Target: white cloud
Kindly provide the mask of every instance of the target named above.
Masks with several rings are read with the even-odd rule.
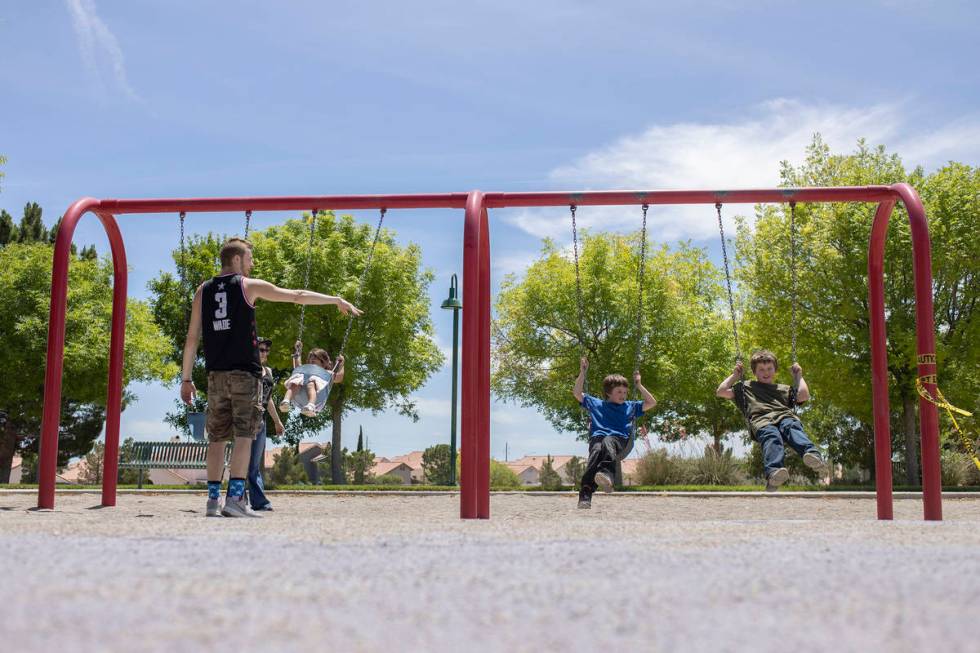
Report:
[[[108,66],[117,85],[131,99],[140,99],[128,83],[122,50],[117,39],[98,15],[94,0],[65,0],[72,17],[72,21],[84,64],[91,74],[103,85],[102,68]]]
[[[413,398],[418,413],[421,419],[444,418],[448,421],[451,415],[451,410],[452,402],[449,400],[425,398]]]
[[[907,166],[936,166],[951,158],[974,161],[980,153],[980,116],[970,116],[927,132],[911,118],[902,102],[860,107],[833,105],[807,105],[796,100],[776,99],[753,108],[745,116],[725,122],[654,125],[637,135],[629,136],[552,171],[550,177],[556,189],[713,189],[775,187],[778,183],[779,161],[799,162],[814,134],[819,132],[833,151],[850,152],[860,137],[872,144],[884,143],[904,157]],[[648,228],[657,240],[702,239],[717,237],[713,206],[697,205],[689,206],[652,206],[648,218]],[[571,234],[570,217],[567,208],[511,210],[505,219],[533,236],[569,240]],[[581,207],[576,217],[580,228],[632,231],[639,229],[641,218],[638,207]],[[725,213],[728,220],[736,208]],[[744,214],[745,206],[736,209]]]

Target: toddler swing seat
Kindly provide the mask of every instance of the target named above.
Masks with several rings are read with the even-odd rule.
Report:
[[[293,406],[302,410],[307,404],[307,395],[305,391],[306,386],[312,378],[318,387],[314,404],[315,408],[315,414],[319,414],[324,408],[332,388],[334,373],[314,364],[305,364],[293,369],[291,377],[302,376],[302,388],[296,390],[292,397],[291,402]],[[317,379],[322,380],[324,384],[316,383]]]

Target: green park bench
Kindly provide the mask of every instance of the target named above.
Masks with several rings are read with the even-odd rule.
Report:
[[[209,446],[209,442],[158,442],[143,441],[134,443],[130,460],[120,461],[119,469],[135,469],[139,470],[138,481],[138,487],[142,489],[143,474],[144,470],[153,469],[206,469],[207,450]],[[228,443],[225,449],[224,466],[227,467],[230,463],[232,443]]]

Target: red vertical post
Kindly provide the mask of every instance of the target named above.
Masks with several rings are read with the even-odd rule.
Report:
[[[868,267],[870,338],[872,369],[872,385],[877,515],[879,520],[893,520],[893,489],[888,384],[886,326],[885,322],[883,265],[884,247],[888,224],[895,201],[879,202],[874,218],[869,242]]]
[[[67,306],[67,286],[72,236],[78,221],[83,214],[97,205],[98,201],[92,198],[83,198],[72,204],[64,215],[57,234],[53,259],[45,381],[45,401],[43,406],[38,471],[39,486],[38,495],[38,508],[54,508],[55,483],[57,468],[58,445],[65,332],[65,321]]]
[[[923,378],[924,387],[932,396],[936,397],[936,378],[935,335],[931,265],[931,247],[924,207],[916,191],[907,184],[902,183],[891,186],[899,194],[908,213],[911,229],[916,312],[916,334],[918,361],[918,375]],[[940,457],[938,431],[938,410],[934,404],[920,397],[919,404],[924,520],[942,520],[942,497]]]
[[[113,262],[113,301],[111,327],[109,370],[107,393],[102,501],[102,506],[115,506],[119,458],[120,418],[122,397],[128,273],[126,255],[121,232],[112,214],[98,213],[99,217],[103,224],[109,239]]]
[[[491,298],[490,271],[490,242],[487,210],[480,199],[480,242],[479,275],[480,285],[479,306],[480,334],[478,368],[479,379],[478,394],[478,407],[477,444],[479,453],[476,472],[477,484],[477,517],[481,519],[489,519],[490,515],[490,332]]]
[[[460,517],[464,519],[478,519],[478,484],[477,471],[479,464],[480,376],[481,290],[480,276],[483,194],[479,191],[472,191],[467,198],[464,220],[463,295],[467,299],[463,308],[462,378],[461,382],[460,441],[461,472],[460,477]]]

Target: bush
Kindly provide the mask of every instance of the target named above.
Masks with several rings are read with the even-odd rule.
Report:
[[[515,489],[520,487],[521,483],[519,478],[512,470],[502,463],[495,460],[491,460],[490,465],[490,481],[491,489]]]
[[[980,474],[970,456],[960,452],[943,450],[941,454],[941,484],[945,487],[976,485],[980,484]]]
[[[637,467],[637,481],[639,485],[675,485],[688,483],[686,467],[690,467],[681,459],[670,456],[664,448],[650,452],[641,458]]]
[[[716,485],[737,485],[745,481],[744,476],[741,471],[739,461],[733,458],[733,452],[730,448],[719,454],[712,445],[707,445],[702,457],[695,459],[693,472],[690,482],[695,484]]]
[[[381,475],[383,476],[372,477],[369,482],[371,485],[403,485],[402,479],[392,474]]]

